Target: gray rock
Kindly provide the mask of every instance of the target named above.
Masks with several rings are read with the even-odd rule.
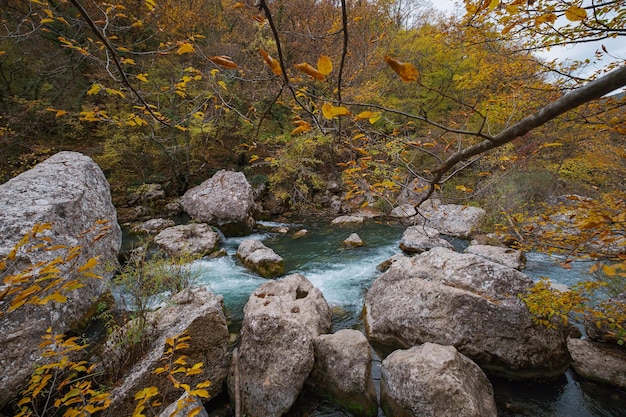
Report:
[[[191,224],[169,227],[163,230],[154,237],[154,243],[170,254],[180,254],[199,255],[201,256],[209,254],[216,250],[220,239],[219,235],[208,224],[198,223],[191,223]]]
[[[256,207],[252,188],[246,179],[243,173],[220,170],[213,177],[199,185],[187,191],[181,199],[182,208],[194,219],[216,226],[227,236],[243,236],[250,233],[255,224],[252,214]]]
[[[164,229],[175,226],[175,222],[170,219],[156,218],[158,219],[151,219],[144,222],[133,227],[131,231],[136,234],[154,234],[158,233]]]
[[[138,203],[145,204],[153,202],[165,198],[165,192],[160,184],[144,184],[138,187],[137,189],[130,198],[129,205],[133,205]]]
[[[617,345],[597,342],[587,339],[576,339],[570,338],[567,343],[569,351],[572,357],[572,366],[576,373],[587,379],[594,381],[615,386],[623,390],[626,389],[626,349]]]
[[[429,184],[428,182],[419,178],[415,178],[404,188],[402,190],[398,198],[398,202],[401,204],[405,204],[414,205],[418,203],[428,190]]]
[[[492,385],[480,368],[472,361],[457,351],[454,347],[427,343],[407,350],[396,350],[383,361],[381,371],[381,407],[387,416],[402,417],[497,417],[497,412]]]
[[[366,295],[365,306],[365,320],[368,339],[402,349],[428,342],[453,346],[480,365],[485,372],[513,379],[549,378],[563,374],[569,363],[566,342],[567,327],[551,329],[533,323],[527,306],[517,297],[533,285],[532,280],[518,271],[470,254],[459,254],[444,248],[436,248],[411,258],[396,256],[389,269],[376,280]]]
[[[526,258],[523,252],[521,251],[510,248],[497,246],[472,244],[466,248],[464,252],[476,255],[484,258],[490,261],[497,263],[519,270],[524,270],[526,263]]]
[[[50,245],[83,246],[80,256],[73,261],[59,266],[65,280],[80,279],[86,286],[67,293],[68,300],[62,304],[52,302],[44,306],[26,305],[0,318],[0,366],[11,371],[2,373],[0,377],[0,408],[19,393],[31,374],[33,362],[40,361],[38,346],[48,327],[52,327],[56,333],[64,333],[72,329],[80,331],[99,300],[108,290],[109,270],[105,267],[116,263],[121,243],[121,231],[117,221],[116,211],[111,202],[109,185],[101,170],[89,157],[73,152],[60,152],[0,186],[0,259],[7,255],[13,246],[37,224],[50,223],[53,227],[40,235],[51,240]],[[67,254],[66,248],[49,251],[38,250],[28,253],[20,252],[15,263],[10,265],[3,273],[4,278],[40,261],[49,261]],[[93,271],[103,276],[101,280],[82,277],[75,269],[93,257],[98,257],[100,265]],[[101,227],[107,227],[107,235],[94,241],[98,231],[84,233],[99,221],[104,222]]]
[[[407,218],[413,218],[417,213],[415,207],[411,204],[404,203],[398,206],[393,209],[389,215],[393,217],[406,219]]]
[[[440,237],[439,231],[435,229],[425,226],[410,226],[405,231],[400,242],[399,246],[405,253],[421,253],[429,250],[435,247],[443,247],[453,250],[454,248],[451,243]]]
[[[361,247],[365,245],[365,242],[361,239],[359,235],[353,232],[350,236],[343,241],[343,245],[349,247]]]
[[[258,287],[250,297],[244,309],[244,320],[242,326],[237,370],[232,366],[228,383],[231,400],[235,398],[235,373],[239,375],[241,397],[244,414],[250,417],[275,417],[282,416],[291,408],[311,370],[314,362],[314,351],[313,342],[316,337],[329,331],[331,326],[331,311],[321,292],[317,289],[301,274],[292,274],[280,280],[267,282]]]
[[[584,329],[590,339],[603,342],[616,343],[619,339],[616,329],[618,328],[617,323],[624,330],[626,327],[626,321],[622,312],[626,311],[626,291],[600,303],[595,309],[599,313],[599,317],[587,317],[584,322]],[[619,321],[616,323],[610,323],[609,318]],[[619,322],[621,316],[621,322]]]
[[[315,363],[308,380],[307,385],[320,396],[334,402],[354,416],[361,417],[376,416],[378,411],[377,396],[371,375],[371,359],[370,347],[365,336],[358,330],[344,329],[330,335],[320,335],[314,340],[315,356]]]
[[[437,200],[428,200],[419,207],[419,214],[413,217],[414,222],[421,225],[426,225],[433,228],[446,235],[461,237],[468,237],[479,231],[482,224],[486,216],[486,212],[481,208],[470,206],[450,204],[442,204]]]
[[[195,397],[189,397],[186,392],[177,401],[173,403],[160,413],[159,417],[188,417],[191,412],[196,412],[195,416],[200,417],[209,417],[207,412],[199,398]]]
[[[360,224],[364,223],[364,218],[360,216],[341,216],[334,218],[331,222],[331,224],[336,225]]]
[[[188,366],[202,362],[204,371],[200,374],[187,377],[178,374],[181,381],[190,385],[193,390],[198,383],[208,380],[212,383],[207,389],[212,398],[221,392],[223,382],[227,375],[231,356],[228,352],[229,334],[223,310],[223,299],[221,295],[212,294],[204,288],[197,288],[192,290],[188,289],[172,297],[172,304],[151,314],[147,320],[155,326],[154,334],[158,335],[143,359],[129,370],[125,379],[111,391],[111,404],[108,415],[117,416],[128,416],[132,414],[136,404],[134,397],[137,392],[146,387],[154,386],[158,388],[165,404],[169,404],[177,400],[183,393],[182,389],[176,389],[164,374],[155,375],[154,370],[164,365],[162,358],[167,347],[166,340],[184,334],[190,336],[188,348],[176,351],[176,356],[185,355]]]
[[[237,256],[241,259],[245,266],[249,268],[265,278],[273,278],[283,275],[284,271],[284,260],[271,249],[266,246],[261,242],[256,240],[244,240],[239,244],[237,251]]]

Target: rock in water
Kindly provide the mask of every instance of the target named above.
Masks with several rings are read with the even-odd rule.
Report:
[[[567,327],[563,326],[553,329],[533,323],[527,307],[518,297],[533,285],[532,280],[521,272],[470,254],[461,254],[439,247],[413,257],[395,256],[389,269],[376,280],[366,295],[365,318],[367,335],[370,340],[399,348],[406,348],[428,342],[453,346],[478,364],[487,373],[514,379],[552,378],[562,374],[570,364],[566,345]]]
[[[402,417],[497,417],[497,412],[492,385],[478,366],[451,346],[444,346],[428,343],[405,350],[396,350],[383,361],[381,372],[381,407],[387,416]]]
[[[194,219],[216,226],[227,236],[244,236],[250,233],[255,224],[252,214],[256,207],[252,188],[246,179],[243,173],[221,170],[212,177],[201,184],[187,191],[181,199],[181,204],[184,210]]]
[[[233,401],[237,397],[235,380],[239,380],[239,391],[243,408],[243,414],[252,417],[280,417],[290,409],[298,396],[313,366],[314,360],[314,352],[313,341],[317,336],[330,330],[331,324],[331,311],[321,292],[312,285],[302,274],[292,274],[280,280],[267,282],[258,287],[250,297],[244,309],[244,320],[242,326],[238,360],[232,363],[237,363],[237,367],[232,366],[228,382],[230,397]]]

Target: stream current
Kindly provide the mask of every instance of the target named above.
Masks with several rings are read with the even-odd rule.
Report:
[[[250,294],[265,280],[251,273],[236,260],[235,254],[239,243],[245,239],[259,239],[285,260],[285,274],[301,273],[322,291],[333,312],[333,331],[348,328],[364,331],[360,316],[366,291],[378,275],[377,266],[400,251],[398,244],[405,229],[397,224],[371,221],[355,226],[332,226],[328,220],[287,224],[261,222],[263,228],[289,227],[289,234],[262,232],[241,238],[228,238],[221,243],[230,256],[196,261],[193,266],[199,269],[201,284],[207,285],[212,291],[223,296],[231,333],[238,332],[243,318],[243,308]],[[557,380],[546,382],[512,382],[490,377],[494,387],[499,417],[626,417],[626,392],[580,379],[570,370]],[[544,254],[527,254],[527,267],[523,272],[535,279],[547,277],[557,282],[570,285],[587,278],[584,273],[590,264],[573,264],[573,269],[563,269],[551,258]],[[317,400],[304,391],[288,416],[331,417],[350,416],[325,401]],[[341,243],[353,232],[357,233],[367,245],[360,248],[344,248]],[[373,376],[375,384],[379,385],[380,352],[374,352]],[[461,251],[469,242],[459,239],[450,239],[456,250]],[[299,239],[292,238],[293,232],[306,228],[309,233]],[[210,415],[228,415],[223,411],[215,411]],[[384,415],[379,409],[379,417]]]

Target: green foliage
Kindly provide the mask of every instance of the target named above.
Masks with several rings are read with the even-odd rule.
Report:
[[[270,191],[274,196],[288,202],[293,206],[304,205],[312,205],[311,199],[314,192],[324,189],[324,177],[320,172],[323,167],[329,167],[328,163],[331,158],[333,142],[329,136],[321,135],[304,134],[295,136],[285,135],[277,137],[264,145],[268,147],[277,147],[265,161],[271,168],[271,172],[268,176]]]
[[[141,322],[145,322],[146,315],[160,298],[167,294],[171,295],[192,287],[198,282],[200,272],[190,267],[190,263],[198,257],[186,254],[167,256],[161,252],[151,252],[150,245],[148,242],[133,250],[129,260],[123,265],[120,272],[115,278],[115,283],[120,285],[122,292],[130,298],[129,308]]]
[[[201,374],[203,372],[203,363],[195,363],[188,367],[187,356],[179,352],[189,347],[188,341],[192,338],[184,332],[172,338],[167,338],[163,355],[161,359],[164,363],[152,372],[156,375],[164,375],[172,384],[175,389],[182,389],[185,396],[178,400],[176,410],[174,414],[191,406],[193,408],[186,410],[189,417],[196,416],[201,411],[201,407],[193,407],[194,401],[192,397],[210,399],[209,393],[206,389],[212,384],[207,380],[197,383],[193,389],[189,384],[183,382],[183,378]],[[162,402],[159,398],[159,391],[157,387],[152,386],[143,389],[135,394],[135,399],[138,403],[131,417],[146,417],[145,411],[154,416],[159,415],[158,410],[162,406]]]

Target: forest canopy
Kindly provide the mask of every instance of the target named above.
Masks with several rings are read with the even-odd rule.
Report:
[[[293,205],[308,204],[328,172],[340,178],[357,205],[388,199],[417,177],[433,191],[445,189],[450,197],[462,200],[485,196],[503,176],[543,175],[563,191],[607,191],[624,188],[624,139],[623,94],[613,94],[626,84],[625,60],[602,42],[623,36],[626,16],[621,2],[501,1],[467,1],[455,16],[445,16],[420,0],[338,1],[248,1],[214,0],[115,2],[96,0],[3,0],[0,42],[0,135],[3,151],[0,161],[0,180],[6,180],[60,149],[79,150],[93,156],[106,172],[115,192],[149,182],[164,183],[171,194],[179,194],[223,166],[233,166],[267,178],[272,193]],[[598,50],[586,60],[548,61],[535,52],[564,45],[593,42]],[[581,70],[602,57],[606,65],[594,72]]]

